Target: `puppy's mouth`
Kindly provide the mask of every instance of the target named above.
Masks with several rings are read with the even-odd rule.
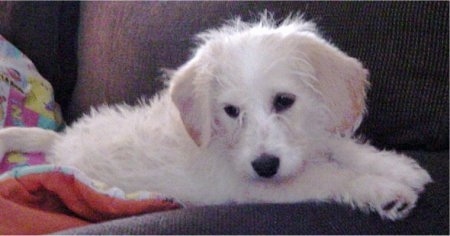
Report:
[[[256,176],[249,178],[249,181],[252,186],[264,188],[270,188],[271,186],[275,187],[279,187],[284,185],[288,185],[293,182],[294,182],[295,179],[299,177],[299,175],[292,175],[288,176],[275,176],[271,178],[264,178]]]
[[[249,181],[256,185],[284,185],[288,184],[292,182],[296,179],[301,178],[302,173],[305,171],[306,167],[305,168],[306,163],[303,163],[295,172],[287,174],[280,173],[276,173],[276,174],[270,177],[263,177],[254,172],[253,172],[251,176],[248,177]]]
[[[307,162],[303,161],[294,168],[290,168],[282,165],[282,159],[272,155],[263,155],[251,162],[252,169],[252,173],[250,174],[250,178],[252,182],[257,182],[269,184],[280,184],[287,183],[298,177],[305,171]]]

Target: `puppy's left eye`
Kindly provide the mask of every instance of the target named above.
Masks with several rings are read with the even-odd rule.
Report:
[[[238,117],[240,113],[240,109],[237,107],[232,105],[228,105],[224,107],[224,110],[228,116],[232,118],[236,118]]]
[[[288,109],[294,104],[296,97],[294,94],[286,93],[280,93],[276,95],[273,101],[273,107],[276,113],[279,113],[284,111]]]

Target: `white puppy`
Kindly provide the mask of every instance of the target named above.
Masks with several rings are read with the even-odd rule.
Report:
[[[415,205],[418,195],[431,180],[430,175],[413,160],[401,154],[378,150],[368,145],[359,143],[350,137],[359,124],[365,109],[365,99],[368,73],[357,60],[348,56],[320,37],[313,23],[303,21],[298,17],[290,17],[278,24],[266,13],[257,23],[245,23],[238,19],[218,29],[211,30],[199,35],[200,43],[192,58],[172,75],[169,88],[151,101],[134,107],[125,105],[100,107],[84,117],[60,134],[36,128],[8,128],[0,131],[0,151],[7,152],[13,150],[45,152],[53,163],[77,167],[91,177],[128,191],[149,190],[169,195],[182,202],[195,205],[254,202],[296,202],[313,200],[342,202],[361,209],[377,211],[383,218],[395,220],[404,217]]]

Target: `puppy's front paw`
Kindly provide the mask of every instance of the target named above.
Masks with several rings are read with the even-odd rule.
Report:
[[[419,194],[406,185],[402,183],[391,181],[388,179],[376,176],[365,176],[356,181],[353,185],[353,195],[354,193],[353,203],[363,210],[369,209],[378,212],[381,217],[393,220],[401,219],[407,216],[410,211],[414,208]]]
[[[379,214],[384,218],[389,218],[387,219],[394,220],[401,219],[407,216],[411,209],[415,207],[415,204],[417,200],[417,196],[414,193],[398,192],[392,196],[388,196],[381,202],[376,204],[376,209]]]
[[[432,182],[432,178],[431,177],[426,170],[421,167],[416,161],[404,155],[396,156],[391,157],[395,160],[394,166],[390,169],[387,177],[391,177],[395,180],[399,182],[404,183],[415,191],[419,193],[423,191],[425,187],[425,185]]]

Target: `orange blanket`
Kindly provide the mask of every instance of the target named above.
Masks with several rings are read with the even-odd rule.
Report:
[[[31,166],[19,167],[0,175],[0,234],[46,234],[70,228],[113,219],[140,214],[174,209],[179,208],[179,204],[170,199],[154,195],[147,192],[138,193],[131,197],[116,189],[102,190],[79,171],[73,168],[48,165]]]

